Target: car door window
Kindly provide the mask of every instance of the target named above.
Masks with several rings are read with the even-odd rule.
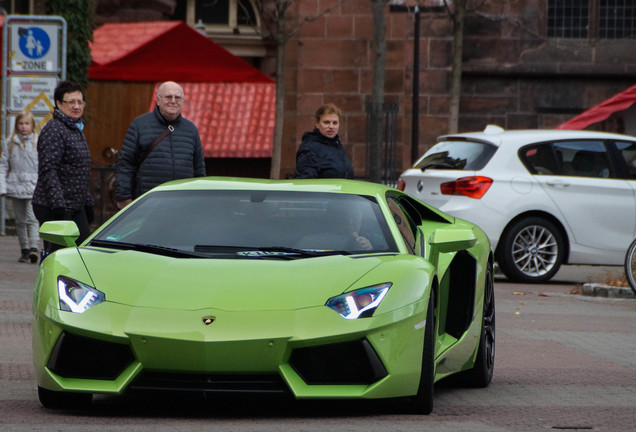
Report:
[[[432,214],[424,209],[421,204],[416,203],[410,196],[401,196],[397,199],[402,208],[406,213],[409,218],[410,224],[415,230],[415,240],[414,253],[418,254],[424,258],[426,251],[425,249],[426,245],[421,228],[424,215],[433,216],[432,220],[438,219]]]
[[[611,164],[607,154],[605,144],[601,141],[567,141],[565,142],[558,142],[553,144],[555,152],[561,158],[563,170],[562,174],[569,176],[603,178],[616,178],[615,172]]]
[[[408,215],[394,197],[388,197],[387,202],[393,218],[401,234],[410,254],[415,254],[416,242],[416,226]]]
[[[615,144],[626,165],[631,179],[636,179],[636,143],[630,142],[616,142]]]
[[[541,144],[524,147],[520,152],[521,159],[532,174],[543,175],[556,175],[561,174],[560,170],[560,166],[553,148],[549,142],[544,144]]]

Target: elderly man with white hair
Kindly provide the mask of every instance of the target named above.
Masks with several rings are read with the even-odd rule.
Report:
[[[158,87],[155,110],[137,117],[130,124],[118,156],[115,194],[119,208],[123,208],[140,195],[160,184],[172,180],[205,176],[205,164],[201,142],[197,127],[191,122],[181,116],[185,93],[180,85],[169,80]]]

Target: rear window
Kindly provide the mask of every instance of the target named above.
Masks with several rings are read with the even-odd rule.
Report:
[[[414,168],[425,169],[444,169],[467,170],[481,170],[489,161],[498,148],[493,145],[484,143],[468,141],[444,141],[437,144],[427,151],[421,159],[416,164]]]

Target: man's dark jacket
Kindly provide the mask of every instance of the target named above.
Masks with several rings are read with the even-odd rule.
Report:
[[[314,131],[304,133],[296,157],[296,168],[294,178],[339,178],[352,179],[354,175],[352,165],[345,153],[342,145],[337,135],[333,138],[324,137],[316,128]]]
[[[194,124],[180,115],[173,122],[168,122],[161,114],[157,105],[152,112],[146,113],[134,119],[129,127],[118,155],[115,196],[118,201],[135,198],[158,185],[171,180],[199,177],[205,176],[205,164],[201,142],[198,130]],[[145,151],[170,125],[174,128],[150,153],[139,165]]]

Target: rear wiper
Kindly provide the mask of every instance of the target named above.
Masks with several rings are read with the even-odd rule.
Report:
[[[457,169],[457,167],[456,166],[446,162],[432,162],[420,167],[421,171],[424,171],[429,168],[436,168],[453,169]]]
[[[134,243],[118,242],[106,240],[93,239],[89,243],[89,245],[125,250],[133,250],[141,252],[152,253],[167,256],[178,258],[194,258],[203,257],[202,255],[174,248],[164,246],[148,244],[138,244]]]

